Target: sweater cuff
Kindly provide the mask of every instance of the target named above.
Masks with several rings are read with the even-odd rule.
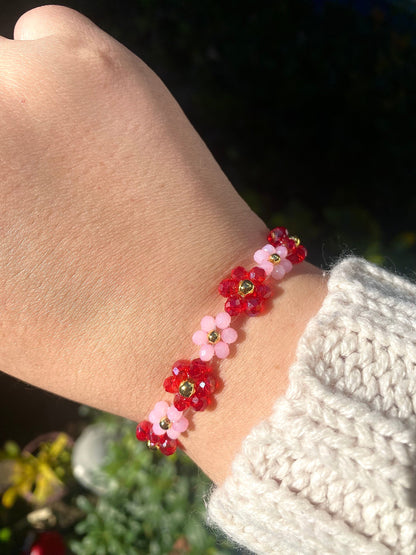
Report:
[[[209,523],[219,526],[233,539],[257,553],[278,554],[390,553],[415,554],[416,548],[416,286],[361,259],[347,258],[333,268],[328,283],[328,294],[319,312],[309,323],[298,345],[295,362],[289,373],[290,384],[286,395],[277,401],[272,416],[254,428],[244,441],[240,452],[234,460],[231,474],[222,486],[213,492],[208,507]]]

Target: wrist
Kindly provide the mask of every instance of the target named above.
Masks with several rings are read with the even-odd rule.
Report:
[[[233,190],[238,202],[228,198],[227,205],[231,215],[228,219],[208,201],[205,205],[202,201],[195,212],[195,222],[179,222],[175,220],[175,208],[168,214],[161,214],[156,233],[141,234],[140,245],[132,244],[127,266],[120,264],[120,272],[113,279],[121,285],[114,290],[116,297],[111,298],[102,306],[93,326],[89,323],[87,344],[79,344],[76,349],[79,354],[79,363],[88,368],[92,388],[100,380],[97,407],[139,421],[151,410],[157,400],[169,396],[161,386],[177,358],[195,358],[196,353],[190,337],[198,327],[202,315],[222,308],[223,303],[217,289],[219,283],[240,259],[243,253],[248,252],[248,263],[252,253],[263,243],[268,229]],[[154,278],[149,280],[141,278],[141,266],[138,261],[143,258],[143,252],[147,252],[146,275]],[[79,383],[74,382],[75,392],[67,391],[67,396],[79,399]],[[89,391],[85,391],[84,402],[91,404]],[[85,353],[90,353],[89,361],[85,361]],[[196,230],[190,234],[189,227]]]
[[[249,318],[244,321],[240,335],[245,339],[237,345],[234,355],[221,362],[220,376],[223,386],[217,395],[215,409],[193,414],[194,431],[183,438],[184,447],[189,455],[214,482],[221,483],[229,472],[232,462],[243,440],[253,427],[271,414],[274,403],[287,390],[289,369],[295,358],[297,344],[308,322],[318,311],[326,294],[326,279],[318,268],[304,262],[295,268],[285,280],[279,283],[279,293],[269,300],[269,308],[258,318]]]
[[[215,393],[214,402],[208,411],[198,408],[191,410],[191,433],[181,436],[180,441],[194,461],[216,482],[221,482],[225,476],[242,440],[254,425],[271,413],[274,401],[285,392],[288,380],[288,369],[294,359],[297,343],[308,321],[318,311],[326,292],[326,282],[320,270],[309,264],[304,263],[296,267],[288,278],[279,284],[275,291],[274,298],[268,300],[266,309],[260,318],[235,318],[232,326],[238,328],[241,341],[232,347],[231,358],[214,361],[214,373],[218,376],[220,385]],[[250,245],[253,235],[247,237],[245,248],[239,247],[238,253],[231,249],[228,263],[222,260],[222,269],[214,282],[204,281],[217,273],[217,269],[194,277],[197,284],[204,284],[200,289],[208,294],[201,295],[200,291],[189,290],[184,315],[185,328],[191,321],[192,327],[188,337],[199,327],[198,323],[203,313],[218,314],[224,310],[224,301],[217,293],[218,284],[223,280],[234,266],[242,264],[248,269],[254,265],[252,259],[253,254],[265,241],[265,226],[261,223],[258,228],[259,237],[254,237],[254,246]],[[170,402],[160,385],[167,375],[166,370],[177,360],[199,358],[189,341],[189,348],[176,349],[163,371],[163,376],[156,388],[158,400],[165,399]],[[188,394],[182,393],[175,396],[175,405],[181,411],[186,410]],[[178,394],[176,378],[168,378],[173,381],[166,391]],[[167,428],[169,438],[176,428],[169,429],[173,421],[169,424],[169,418],[178,418],[168,411]],[[148,440],[147,423],[138,436],[140,440]],[[189,316],[189,308],[199,304],[198,315]],[[156,427],[160,417],[155,413],[149,417]],[[181,377],[182,384],[193,383],[194,379]],[[154,433],[168,437],[158,426]],[[150,440],[150,445],[158,446],[158,439]],[[168,404],[156,411],[166,411]],[[166,445],[160,444],[163,453]],[[181,371],[187,374],[184,366]]]

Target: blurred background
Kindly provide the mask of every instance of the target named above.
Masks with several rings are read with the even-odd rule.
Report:
[[[412,1],[281,0],[262,2],[159,0],[82,0],[64,3],[82,12],[142,58],[165,82],[240,194],[270,226],[285,225],[303,237],[313,263],[328,269],[342,254],[353,253],[413,278],[416,262],[416,128],[416,3]],[[26,462],[20,450],[32,439],[50,431],[62,430],[72,438],[67,444],[40,444],[47,450],[53,472],[59,468],[68,493],[58,500],[30,500],[19,494],[11,507],[0,508],[0,553],[17,553],[26,540],[27,554],[47,530],[55,531],[73,553],[199,553],[231,553],[233,548],[212,536],[202,525],[203,506],[200,493],[210,485],[182,454],[166,464],[130,441],[135,425],[93,412],[0,374],[0,445],[10,439],[0,457],[15,467]],[[104,493],[75,481],[60,457],[72,458],[72,442],[91,422],[121,439],[118,450],[109,445],[106,461],[107,482],[118,484],[119,499],[114,499],[114,489],[108,486]],[[24,11],[43,3],[18,0],[1,4],[0,33],[11,38],[15,21]],[[27,515],[46,508],[53,517],[34,527]],[[54,503],[64,504],[63,514],[76,513],[63,525]],[[135,473],[129,473],[121,462],[125,456],[133,457]],[[181,502],[174,507],[164,493],[175,490]],[[191,527],[187,530],[188,514],[196,515]],[[27,487],[33,494],[37,480]],[[131,514],[125,506],[137,507]]]

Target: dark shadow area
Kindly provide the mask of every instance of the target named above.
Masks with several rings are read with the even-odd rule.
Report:
[[[22,447],[35,437],[46,432],[62,430],[69,431],[70,422],[78,419],[78,404],[34,387],[0,372],[0,427],[0,446],[7,440],[12,438],[19,442]]]

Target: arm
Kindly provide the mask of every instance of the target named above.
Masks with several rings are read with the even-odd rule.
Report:
[[[14,41],[2,40],[1,60],[3,70],[2,101],[0,216],[1,231],[0,300],[1,327],[0,366],[3,371],[68,398],[140,421],[161,397],[163,381],[175,359],[195,356],[191,339],[202,315],[220,310],[223,302],[216,292],[217,285],[235,265],[249,263],[253,252],[264,243],[265,225],[240,198],[160,80],[142,61],[75,11],[51,5],[28,12],[17,22]],[[195,431],[183,442],[190,455],[217,483],[222,481],[244,435],[270,413],[275,398],[285,391],[289,365],[293,362],[296,343],[310,317],[317,312],[327,288],[319,270],[305,263],[283,284],[283,294],[276,297],[269,312],[245,325],[246,340],[237,347],[235,356],[220,366],[224,387],[217,397],[217,408],[194,417]],[[276,329],[281,330],[281,341],[275,351],[269,349]],[[264,359],[261,367],[257,364],[259,352]]]

